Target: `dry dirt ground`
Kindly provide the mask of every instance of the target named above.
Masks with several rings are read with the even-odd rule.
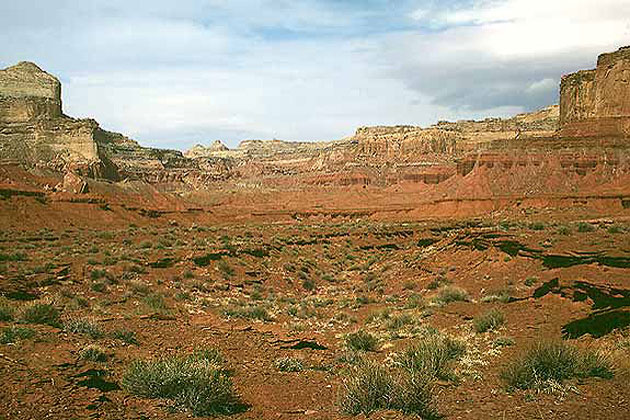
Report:
[[[243,408],[228,419],[325,419],[352,418],[341,412],[342,384],[357,356],[386,363],[433,328],[464,343],[466,353],[453,363],[454,379],[438,381],[431,391],[436,407],[446,419],[630,419],[629,357],[630,353],[630,283],[630,222],[624,217],[584,222],[583,215],[557,216],[535,213],[524,217],[499,220],[473,219],[403,223],[360,219],[315,224],[311,222],[210,224],[162,220],[125,226],[63,227],[48,229],[17,226],[0,231],[0,284],[2,309],[13,314],[0,323],[0,419],[156,418],[189,419],[191,413],[174,408],[169,400],[136,397],[126,391],[121,381],[132,361],[189,353],[199,347],[213,347],[221,351]],[[500,374],[510,362],[541,340],[562,339],[581,348],[605,352],[615,366],[613,379],[588,378],[568,381],[550,390],[510,390]],[[59,322],[51,327],[19,318],[29,306],[39,303],[52,304],[59,312]],[[361,329],[377,338],[375,349],[358,355],[347,350],[345,335]],[[505,322],[493,330],[477,333],[474,319],[494,308],[503,313]],[[95,343],[105,352],[105,361],[86,361],[81,350]],[[296,372],[281,372],[277,360],[284,357],[300,360],[303,369]],[[370,418],[416,418],[396,411],[374,412]],[[458,301],[446,302],[439,298],[454,288],[464,289]],[[5,332],[14,327],[29,330],[28,337],[10,339]],[[71,329],[72,321],[86,321],[91,329]]]

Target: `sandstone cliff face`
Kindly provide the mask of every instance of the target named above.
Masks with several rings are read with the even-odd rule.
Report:
[[[62,115],[61,102],[61,84],[55,77],[43,71],[35,64],[28,62],[21,62],[16,65],[0,71],[0,121],[5,123],[24,122],[40,119],[56,118]]]
[[[227,181],[239,187],[299,188],[311,185],[367,185],[384,186],[405,183],[445,184],[445,189],[459,178],[471,179],[469,175],[488,170],[512,174],[516,180],[520,172],[542,167],[558,157],[557,171],[571,176],[584,176],[601,167],[613,167],[626,157],[601,153],[599,149],[609,147],[626,151],[630,130],[630,47],[599,57],[597,69],[579,72],[562,78],[561,104],[510,118],[489,118],[479,121],[440,122],[427,128],[412,126],[362,127],[351,137],[336,141],[318,142],[291,142],[276,140],[244,140],[236,149],[229,149],[218,140],[208,146],[197,145],[184,154],[178,151],[142,147],[137,142],[122,135],[104,130],[93,120],[76,120],[62,114],[59,81],[29,62],[0,71],[0,162],[17,162],[28,168],[44,167],[64,173],[70,171],[79,175],[118,181],[127,179],[144,181],[168,190],[182,191],[220,187]],[[591,136],[606,137],[595,142],[589,140]]]
[[[630,137],[630,47],[624,47],[615,52],[600,55],[597,64],[597,69],[581,71],[562,77],[560,99],[562,135],[570,137],[582,136],[591,137],[613,136]]]

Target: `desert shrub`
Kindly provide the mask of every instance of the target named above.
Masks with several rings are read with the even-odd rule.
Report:
[[[9,322],[13,320],[15,311],[13,307],[7,302],[3,301],[5,300],[0,300],[0,321]]]
[[[414,317],[408,314],[401,314],[392,316],[387,320],[386,324],[386,328],[390,331],[397,331],[405,327],[405,326],[413,324],[415,321]]]
[[[475,318],[473,322],[474,329],[479,333],[487,332],[488,331],[493,330],[500,326],[505,322],[505,318],[503,313],[497,309],[492,309],[487,312]]]
[[[194,416],[206,416],[220,414],[228,414],[237,411],[241,406],[233,389],[232,381],[214,350],[202,350],[189,355],[169,356],[161,359],[144,361],[140,360],[133,362],[126,371],[122,381],[123,386],[129,393],[143,397],[173,400],[176,406],[190,410]]]
[[[577,231],[581,233],[591,232],[595,230],[595,228],[592,224],[585,222],[579,222],[577,227]]]
[[[415,373],[397,368],[390,368],[373,361],[362,361],[352,368],[343,380],[339,403],[342,412],[356,416],[362,413],[367,415],[378,410],[397,410],[409,414],[417,414],[426,420],[440,418],[433,404],[432,399],[433,381]]]
[[[411,290],[415,289],[417,285],[416,281],[415,281],[411,279],[407,279],[403,284],[403,289],[406,290]]]
[[[4,328],[0,337],[0,344],[8,344],[33,337],[35,334],[35,330],[28,328],[12,326],[10,327]]]
[[[107,361],[107,356],[106,352],[102,347],[95,345],[89,345],[81,349],[79,353],[79,357],[83,360],[97,362],[103,362]]]
[[[421,294],[413,293],[408,298],[406,303],[405,304],[405,308],[410,309],[414,309],[423,308],[425,305],[424,299]]]
[[[106,283],[101,281],[99,281],[91,283],[90,287],[92,291],[99,293],[101,293],[105,291],[107,287],[107,285]]]
[[[514,339],[510,337],[504,336],[500,336],[494,339],[492,344],[497,347],[508,347],[514,345],[515,343]]]
[[[143,300],[143,303],[151,310],[155,312],[160,313],[169,312],[163,295],[159,293],[148,294]]]
[[[352,333],[347,334],[344,338],[345,344],[348,349],[359,351],[374,351],[376,348],[378,340],[375,336],[370,333],[363,330],[359,330]]]
[[[138,344],[136,333],[133,331],[125,329],[118,329],[112,332],[113,339],[114,338],[120,340],[123,342],[127,344]]]
[[[303,364],[301,360],[296,358],[288,357],[283,357],[275,360],[274,363],[275,367],[280,371],[285,372],[298,372],[303,370]]]
[[[271,316],[268,312],[266,308],[260,305],[253,305],[251,306],[231,306],[223,310],[223,316],[230,318],[256,319],[264,321],[268,321],[271,320]]]
[[[556,231],[557,234],[563,235],[567,235],[571,234],[571,229],[567,226],[563,225],[559,225]]]
[[[442,286],[447,285],[451,282],[448,279],[442,275],[438,275],[440,276],[435,277],[432,281],[428,283],[427,288],[431,290],[433,290],[437,289]]]
[[[27,260],[27,256],[25,253],[17,252],[16,253],[10,254],[0,253],[0,262],[16,262],[25,261]]]
[[[562,341],[543,341],[531,348],[523,355],[505,368],[501,376],[507,383],[509,387],[518,389],[543,388],[550,382],[562,383],[563,381],[575,378],[598,377],[610,379],[613,375],[612,364],[608,358],[600,353],[589,350],[583,350]]]
[[[525,286],[531,287],[537,283],[539,279],[538,278],[534,276],[529,276],[531,277],[527,277],[524,282]]]
[[[453,286],[444,286],[439,289],[437,294],[435,298],[435,302],[439,304],[447,304],[452,302],[461,301],[467,301],[469,297],[467,291],[461,288]]]
[[[316,286],[316,284],[315,280],[311,277],[306,277],[308,278],[303,279],[302,286],[305,290],[310,291],[311,291],[315,290]]]
[[[623,233],[624,231],[622,227],[615,225],[611,225],[607,230],[608,233],[611,234],[616,234]]]
[[[24,308],[21,314],[20,318],[22,322],[36,324],[43,324],[53,326],[59,326],[59,320],[60,314],[59,310],[49,303],[34,303]]]
[[[496,302],[503,303],[509,303],[512,297],[510,290],[506,289],[502,289],[502,290],[491,292],[481,298],[479,302],[486,303],[492,303]]]
[[[104,278],[107,276],[107,272],[106,270],[94,269],[90,272],[90,279],[94,281]]]
[[[143,295],[147,295],[150,291],[150,289],[148,285],[142,282],[138,281],[130,281],[128,285],[131,290],[134,294]]]
[[[541,231],[545,229],[545,227],[544,223],[540,222],[535,222],[530,224],[530,229],[533,230],[537,231]]]
[[[95,320],[88,318],[70,318],[63,322],[63,327],[66,332],[78,334],[86,335],[93,339],[101,338],[104,334],[101,328]]]
[[[452,367],[453,362],[460,358],[466,351],[464,343],[439,333],[434,333],[421,338],[395,357],[395,364],[407,370],[428,378],[448,380],[455,379],[455,374]]]
[[[346,350],[337,355],[336,359],[339,363],[343,363],[351,365],[356,365],[362,362],[364,358],[365,353],[363,352],[352,350]]]
[[[234,270],[228,263],[224,261],[220,261],[218,265],[219,270],[225,279],[227,279],[231,278],[234,274]]]

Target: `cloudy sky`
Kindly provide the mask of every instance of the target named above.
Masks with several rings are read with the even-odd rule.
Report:
[[[561,74],[595,66],[596,54],[630,44],[630,0],[156,0],[144,1],[122,0],[1,0],[0,5],[0,68],[22,60],[33,61],[62,80],[65,112],[71,116],[96,118],[104,128],[125,133],[146,145],[183,149],[220,138],[233,147],[242,139],[330,140],[350,135],[357,126],[385,124],[433,124],[436,120],[504,116],[557,102],[557,87]]]

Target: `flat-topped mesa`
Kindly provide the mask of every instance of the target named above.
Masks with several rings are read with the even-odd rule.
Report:
[[[560,90],[560,113],[561,135],[568,137],[630,137],[630,47],[624,47],[612,53],[601,54],[598,58],[596,70],[584,70],[562,77]]]
[[[9,123],[17,123],[43,119],[56,118],[62,116],[61,90],[61,84],[58,79],[44,71],[35,64],[30,62],[21,62],[16,65],[0,70],[0,122]]]
[[[557,130],[559,109],[557,104],[531,113],[520,114],[511,118],[487,118],[481,121],[465,120],[454,122],[441,121],[437,124],[427,128],[406,125],[392,126],[360,127],[352,138],[358,142],[358,156],[373,160],[404,162],[430,159],[434,161],[449,160],[482,144],[499,140],[514,140],[523,137],[549,137]]]

